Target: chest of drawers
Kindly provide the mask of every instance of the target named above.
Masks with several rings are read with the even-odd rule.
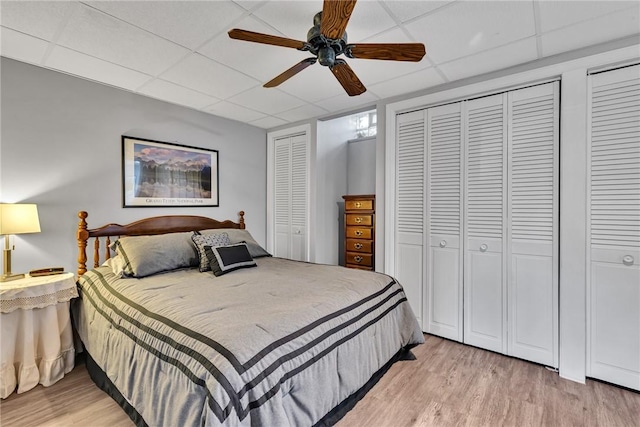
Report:
[[[342,197],[345,201],[345,262],[347,267],[368,270],[375,270],[375,195],[346,195]]]

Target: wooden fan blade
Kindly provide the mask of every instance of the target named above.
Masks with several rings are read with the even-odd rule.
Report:
[[[330,39],[340,39],[345,31],[351,15],[356,3],[356,0],[324,0],[321,25],[321,34]]]
[[[367,90],[351,68],[345,61],[338,59],[330,69],[349,96],[356,96],[363,93]]]
[[[418,62],[423,58],[426,52],[424,44],[418,43],[407,43],[391,44],[356,44],[347,46],[347,56],[354,58],[384,60],[405,61]]]
[[[316,62],[318,58],[306,58],[300,62],[284,72],[279,75],[270,81],[264,84],[264,87],[268,88],[275,87],[279,85],[287,80]]]
[[[305,46],[305,42],[261,33],[238,29],[233,29],[228,32],[229,38],[259,43],[292,48],[301,49]]]

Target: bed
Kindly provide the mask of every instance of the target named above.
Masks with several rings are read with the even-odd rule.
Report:
[[[413,358],[409,349],[425,340],[400,284],[385,274],[271,257],[247,232],[242,211],[238,221],[222,221],[196,216],[168,216],[149,218],[123,226],[114,224],[88,229],[86,212],[78,212],[78,297],[71,306],[74,325],[85,352],[87,368],[93,381],[116,400],[138,426],[250,425],[255,426],[306,426],[335,424],[375,383],[394,362]],[[87,247],[93,243],[93,269],[87,270]]]

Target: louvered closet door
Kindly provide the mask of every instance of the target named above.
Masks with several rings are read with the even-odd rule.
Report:
[[[395,276],[404,288],[408,300],[422,327],[422,306],[424,282],[423,267],[425,257],[424,250],[425,161],[425,111],[397,115],[396,190],[396,197]]]
[[[427,293],[425,303],[425,330],[430,333],[462,342],[462,250],[461,239],[462,217],[462,125],[461,102],[427,109],[427,138],[428,144],[427,163],[427,224],[428,236],[427,241],[428,259],[426,272],[427,278]]]
[[[275,189],[274,211],[275,215],[274,256],[280,257],[289,258],[291,253],[291,241],[290,237],[291,225],[291,138],[285,137],[275,141],[274,146],[274,173],[275,177],[274,181]]]
[[[291,251],[290,258],[301,261],[306,260],[307,224],[307,211],[308,163],[308,146],[305,134],[291,137],[291,232]]]
[[[508,92],[508,145],[510,156],[508,163],[509,244],[508,282],[509,310],[508,354],[550,366],[558,366],[558,227],[558,82]]]
[[[640,66],[634,66],[590,76],[591,89],[590,102],[590,175],[588,220],[589,224],[590,252],[588,375],[640,391]]]
[[[464,314],[464,342],[473,345],[502,353],[506,353],[506,284],[503,259],[505,231],[506,192],[506,94],[500,94],[466,102],[467,140],[466,138],[465,223]]]

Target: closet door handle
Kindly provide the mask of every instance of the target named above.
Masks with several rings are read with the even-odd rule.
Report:
[[[445,241],[447,240],[441,240],[439,244],[440,247],[442,248],[446,247],[447,242]]]
[[[624,266],[625,265],[630,266],[634,264],[634,257],[630,255],[627,255],[622,258]]]
[[[486,244],[482,244],[481,246],[480,244],[479,250],[482,252],[486,252],[488,248],[488,245]]]

